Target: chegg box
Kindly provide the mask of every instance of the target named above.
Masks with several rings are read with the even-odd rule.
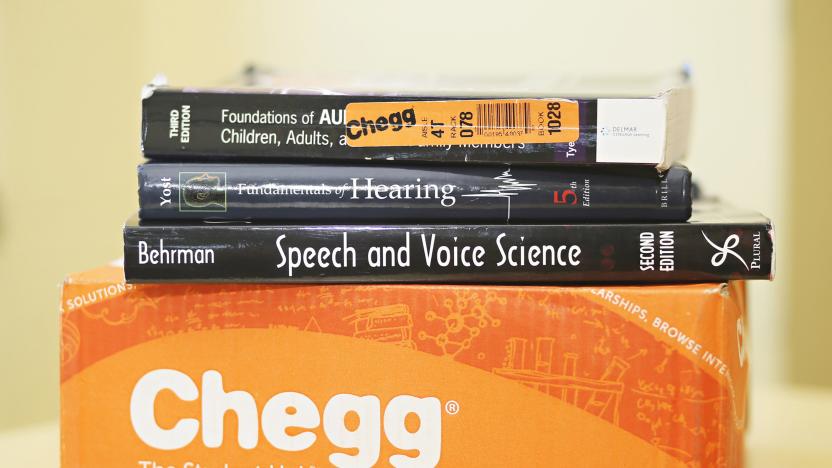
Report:
[[[61,392],[62,467],[269,468],[340,466],[450,467],[567,466],[741,466],[746,409],[747,359],[744,344],[744,292],[742,283],[650,286],[557,287],[427,285],[128,285],[119,267],[107,267],[67,277],[62,297]]]

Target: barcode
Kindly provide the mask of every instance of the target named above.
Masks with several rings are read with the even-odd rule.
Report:
[[[502,129],[522,129],[524,134],[530,134],[532,130],[530,123],[531,105],[527,102],[507,102],[505,103],[481,103],[476,105],[477,117],[477,135],[483,135],[486,130]]]

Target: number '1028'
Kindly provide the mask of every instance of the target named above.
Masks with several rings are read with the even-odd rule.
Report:
[[[560,102],[551,102],[547,104],[547,120],[548,118],[547,129],[549,134],[552,134],[561,132],[561,120]]]

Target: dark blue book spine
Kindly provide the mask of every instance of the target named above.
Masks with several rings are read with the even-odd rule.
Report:
[[[147,163],[139,167],[140,218],[144,220],[245,220],[290,223],[402,224],[425,223],[465,224],[478,223],[507,224],[541,224],[565,221],[685,221],[691,214],[690,173],[684,166],[675,166],[661,175],[649,167],[602,170],[577,167],[554,169],[549,168],[485,165],[384,166],[380,165],[163,163]]]

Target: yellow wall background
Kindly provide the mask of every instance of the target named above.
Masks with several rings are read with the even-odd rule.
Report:
[[[633,72],[668,70],[686,62],[692,65],[696,87],[694,129],[689,164],[706,191],[767,213],[777,224],[779,281],[751,285],[753,382],[758,386],[778,385],[793,377],[790,365],[808,357],[810,344],[787,348],[787,331],[795,314],[789,310],[789,286],[800,292],[801,327],[794,327],[798,341],[812,329],[823,284],[812,290],[789,279],[793,259],[820,267],[816,257],[793,252],[792,239],[813,240],[793,227],[795,219],[809,223],[810,213],[790,215],[793,202],[806,200],[792,197],[789,184],[796,170],[817,162],[817,147],[806,147],[800,159],[789,145],[791,39],[788,0],[611,1],[419,2],[349,2],[183,1],[111,2],[100,0],[64,2],[0,0],[0,321],[0,429],[55,418],[58,410],[58,286],[65,273],[97,266],[121,255],[120,225],[136,205],[135,165],[139,163],[140,87],[156,73],[164,72],[174,84],[210,84],[225,80],[252,61],[290,75],[298,73],[324,80],[337,75],[367,74],[496,76],[539,75],[568,72]],[[830,365],[801,370],[800,380],[811,382]],[[807,44],[817,53],[828,52],[828,44]],[[822,80],[805,83],[829,93]],[[796,111],[812,107],[810,97]],[[800,2],[812,8],[824,2]]]
[[[828,350],[832,328],[832,307],[827,293],[832,275],[832,251],[829,247],[829,235],[832,231],[832,197],[828,180],[832,170],[832,146],[829,139],[832,134],[832,8],[832,1],[796,0],[793,7],[792,24],[794,44],[792,65],[794,69],[791,136],[792,147],[789,155],[796,170],[792,172],[790,188],[794,248],[791,252],[794,275],[787,277],[790,308],[788,377],[796,382],[832,387],[832,362]]]

